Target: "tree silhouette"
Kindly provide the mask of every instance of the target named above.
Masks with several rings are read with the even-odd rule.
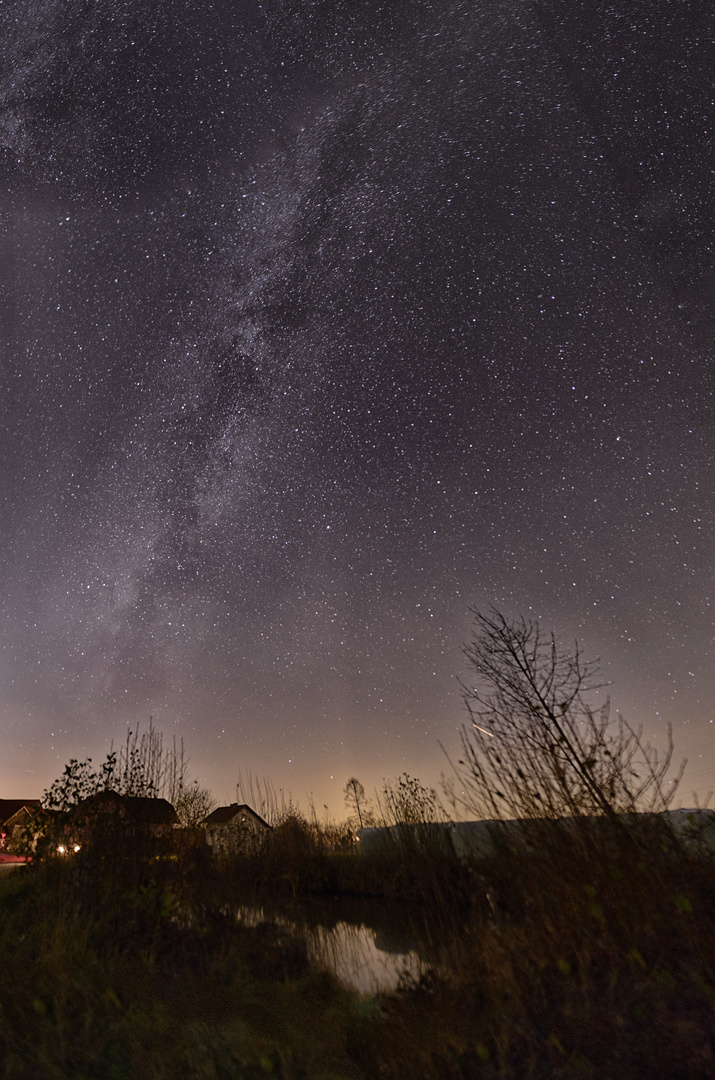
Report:
[[[457,770],[464,794],[455,799],[484,816],[526,818],[617,814],[642,810],[665,810],[675,794],[685,763],[666,791],[665,782],[674,752],[670,727],[666,752],[661,760],[656,750],[642,741],[642,729],[632,729],[620,715],[612,719],[609,700],[595,708],[588,698],[600,688],[597,663],[584,661],[577,643],[571,651],[561,651],[553,634],[545,636],[538,623],[521,618],[511,621],[494,609],[488,614],[473,609],[476,625],[473,640],[463,649],[474,680],[462,685],[471,724],[462,733],[463,756]]]
[[[182,789],[176,799],[174,805],[181,825],[187,828],[196,828],[216,808],[217,803],[208,789],[200,787],[196,781],[195,783]]]
[[[344,791],[344,799],[346,804],[350,810],[354,811],[359,823],[359,827],[363,829],[363,809],[366,804],[366,800],[364,787],[357,778],[353,777],[347,781]]]

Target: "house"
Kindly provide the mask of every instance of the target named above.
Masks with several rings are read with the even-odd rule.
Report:
[[[170,836],[179,819],[173,806],[164,798],[122,795],[112,790],[103,790],[81,801],[73,812],[76,825],[82,830],[105,823],[119,821],[129,831],[145,830],[155,837]]]
[[[218,807],[202,823],[209,846],[215,854],[257,847],[261,837],[272,827],[248,805],[234,803],[227,806]]]
[[[40,799],[0,799],[0,851],[11,852],[14,844],[18,841],[25,827],[37,811],[41,809]]]

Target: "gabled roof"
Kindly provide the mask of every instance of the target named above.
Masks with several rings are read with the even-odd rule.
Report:
[[[246,804],[241,804],[233,803],[227,806],[218,807],[204,820],[203,824],[208,825],[215,825],[228,824],[233,822],[238,818],[250,816],[255,821],[265,828],[270,828],[267,822],[256,813],[251,807]]]
[[[33,811],[41,809],[41,803],[39,799],[0,799],[0,826],[4,825],[22,809],[26,807],[31,814]]]
[[[153,825],[178,823],[178,817],[174,808],[166,799],[143,796],[126,796],[111,790],[97,792],[82,801],[76,809],[80,813],[115,813],[128,821]]]

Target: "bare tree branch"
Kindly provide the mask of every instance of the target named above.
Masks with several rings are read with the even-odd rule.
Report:
[[[553,633],[546,638],[537,623],[520,618],[511,622],[493,608],[488,615],[474,609],[475,636],[463,650],[471,668],[472,680],[462,685],[470,723],[462,732],[462,757],[456,769],[465,794],[456,800],[485,816],[523,818],[621,814],[641,810],[665,810],[674,796],[685,764],[665,788],[674,750],[670,728],[664,756],[642,740],[642,729],[631,728],[619,714],[612,718],[609,699],[596,708],[588,698],[604,686],[598,680],[598,663],[583,660],[577,643],[571,652],[559,650]]]

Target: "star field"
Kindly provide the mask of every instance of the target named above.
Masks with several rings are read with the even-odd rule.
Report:
[[[276,786],[341,811],[346,777],[357,774],[368,788],[405,770],[435,783],[464,718],[459,687],[472,604],[536,618],[601,661],[615,704],[660,747],[671,722],[678,755],[691,757],[682,796],[708,791],[713,773],[713,287],[713,17],[704,10],[663,2],[423,3],[382,7],[377,1],[201,5],[83,4],[5,1],[0,7],[0,240],[2,341],[3,632],[0,675],[0,782],[5,797],[40,795],[70,757],[99,756],[137,722],[185,739],[193,772],[222,799],[234,796],[239,769],[273,777]]]

